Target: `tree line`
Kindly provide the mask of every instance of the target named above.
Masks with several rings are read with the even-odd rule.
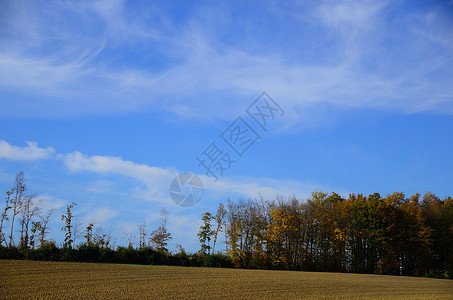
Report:
[[[112,236],[91,222],[83,229],[74,219],[73,211],[77,204],[72,202],[61,217],[64,240],[60,247],[54,240],[47,239],[49,224],[55,210],[42,211],[42,204],[36,194],[27,194],[23,171],[16,176],[13,187],[6,192],[5,205],[0,221],[0,258],[145,264],[160,264],[190,266],[203,266],[345,272],[453,278],[453,199],[449,197],[442,199],[431,193],[427,193],[422,197],[418,194],[407,197],[402,193],[395,193],[382,197],[378,192],[367,196],[360,194],[350,194],[347,199],[335,193],[313,192],[309,199],[303,200],[292,197],[288,199],[279,196],[274,200],[263,199],[227,201],[226,205],[220,203],[215,213],[206,212],[201,215],[202,224],[197,235],[200,242],[200,251],[188,254],[181,245],[177,245],[178,251],[173,253],[168,250],[168,242],[173,238],[167,228],[168,213],[164,208],[161,212],[160,226],[148,234],[146,223],[137,225],[138,233],[122,233],[130,243],[126,246],[115,246],[112,242]],[[219,245],[221,232],[225,241]],[[76,243],[76,238],[81,238],[82,242]],[[138,247],[135,241],[138,234]]]
[[[223,226],[226,238],[226,252],[236,267],[250,268],[302,270],[421,276],[426,275],[445,278],[451,278],[453,274],[453,199],[449,197],[442,199],[429,192],[422,197],[418,194],[407,197],[402,193],[393,193],[385,197],[377,193],[367,196],[360,194],[351,194],[346,199],[335,193],[329,194],[315,190],[310,199],[300,200],[294,197],[285,200],[281,197],[271,201],[261,199],[245,201],[228,201],[226,210],[221,203],[215,216],[210,213],[203,214],[204,224],[200,230],[202,250],[210,250],[209,242],[213,237],[213,248],[218,231],[210,228]]]
[[[5,203],[0,221],[0,259],[23,259],[40,260],[113,263],[142,264],[189,266],[232,267],[232,263],[229,257],[223,253],[209,254],[200,252],[194,253],[188,253],[181,245],[177,245],[178,252],[172,254],[168,250],[168,242],[173,238],[167,228],[168,212],[164,207],[161,212],[160,225],[148,234],[146,223],[137,224],[138,234],[130,233],[122,233],[129,241],[127,246],[115,246],[112,242],[111,232],[106,232],[100,227],[90,222],[84,229],[75,217],[73,211],[78,204],[74,202],[66,206],[65,212],[59,217],[63,223],[61,230],[64,234],[64,239],[60,247],[54,239],[48,239],[49,229],[49,223],[55,210],[42,211],[42,202],[36,194],[28,194],[23,171],[16,175],[16,177],[12,188],[6,191]],[[137,248],[134,246],[137,235],[139,239]],[[75,242],[77,238],[82,239],[79,243]]]

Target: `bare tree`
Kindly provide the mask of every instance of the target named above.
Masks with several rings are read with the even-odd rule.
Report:
[[[82,232],[83,222],[77,217],[74,222],[73,229],[73,240],[74,246],[77,246],[76,239],[82,237]]]
[[[219,203],[219,206],[216,214],[214,218],[216,222],[216,228],[213,232],[214,237],[213,244],[212,253],[214,254],[216,242],[217,242],[218,234],[222,229],[222,225],[223,225],[226,214],[227,213],[222,203]]]
[[[133,248],[133,244],[134,244],[136,239],[136,235],[128,232],[123,232],[122,235],[126,237],[128,241],[128,246],[129,248]]]
[[[111,233],[111,229],[107,232],[104,231],[101,225],[96,228],[96,231],[93,236],[93,240],[95,244],[102,248],[109,248],[111,245],[111,238],[112,240]]]
[[[165,226],[166,227],[168,220],[168,215],[169,213],[166,208],[162,208],[161,213],[161,217],[160,222],[161,220],[161,225]]]
[[[13,239],[14,225],[16,216],[20,213],[21,208],[24,195],[26,188],[24,174],[25,173],[21,172],[20,173],[16,175],[16,179],[12,190],[13,194],[13,196],[10,201],[11,208],[13,213],[12,215],[10,235],[9,240],[9,247],[10,247],[14,244]]]
[[[34,195],[25,196],[22,204],[21,213],[20,211],[21,218],[20,222],[21,226],[20,241],[20,247],[28,248],[29,244],[29,231],[30,223],[33,217],[38,213],[40,209],[40,205],[41,201],[37,200],[37,195],[33,194]]]
[[[38,229],[39,231],[40,243],[40,247],[43,247],[45,243],[45,238],[48,233],[48,224],[51,216],[55,209],[49,209],[46,215],[40,217],[40,225]]]
[[[10,190],[5,192],[7,195],[5,201],[5,207],[3,212],[1,216],[0,227],[0,245],[4,242],[5,242],[5,246],[7,245],[6,240],[6,236],[4,232],[3,231],[3,225],[5,221],[9,221],[8,214],[8,210],[12,209],[11,208],[10,204],[11,198],[12,193],[13,195],[13,189]]]
[[[146,232],[146,228],[147,226],[145,221],[143,224],[137,225],[139,229],[139,247],[140,249],[145,247]]]

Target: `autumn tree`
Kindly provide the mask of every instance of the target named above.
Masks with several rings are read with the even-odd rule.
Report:
[[[316,190],[310,199],[300,201],[293,196],[288,201],[279,196],[274,200],[262,201],[229,201],[226,209],[225,228],[227,252],[236,267],[280,268],[331,271],[341,271],[367,273],[379,273],[399,275],[413,275],[434,274],[441,277],[449,276],[453,269],[453,253],[448,250],[453,248],[453,200],[449,197],[443,200],[430,193],[426,194],[421,202],[418,194],[408,197],[398,192],[382,197],[378,192],[367,196],[351,194],[346,199],[335,193],[327,194]]]
[[[35,238],[37,237],[38,231],[40,228],[42,226],[40,221],[33,221],[32,224],[30,231],[31,233],[29,240],[29,244],[31,249],[33,250],[35,247]]]
[[[167,252],[168,252],[167,246],[170,239],[172,239],[171,234],[167,231],[168,212],[164,207],[161,211],[160,225],[158,228],[151,232],[150,236],[149,241],[153,248],[154,248],[160,251]]]
[[[279,267],[287,268],[288,264],[288,252],[286,241],[287,243],[287,231],[289,228],[290,218],[291,218],[283,208],[276,207],[270,210],[271,217],[271,221],[266,232],[266,236],[268,237],[268,249],[271,254],[272,264]]]
[[[422,214],[426,221],[426,225],[431,231],[431,236],[430,255],[424,256],[433,274],[440,277],[443,274],[453,274],[453,246],[453,200],[450,196],[443,200],[432,193],[428,192],[423,197],[421,205]]]
[[[215,253],[215,248],[219,232],[222,230],[225,217],[226,213],[226,211],[223,204],[221,203],[219,203],[219,208],[218,206],[217,212],[213,219],[215,220],[216,224],[216,226],[214,230],[213,231],[213,242],[212,253]]]
[[[401,260],[401,271],[402,275],[423,275],[430,267],[425,263],[426,259],[425,258],[430,256],[430,248],[432,244],[432,236],[433,230],[426,225],[426,219],[423,215],[421,208],[420,198],[420,194],[417,193],[404,201],[401,205],[400,208],[402,212],[402,218],[401,222],[404,228],[401,232],[400,238],[401,242],[400,254]]]
[[[90,222],[86,228],[86,233],[84,237],[85,237],[86,241],[86,245],[91,246],[93,242],[92,243],[93,237],[93,230],[94,224]]]

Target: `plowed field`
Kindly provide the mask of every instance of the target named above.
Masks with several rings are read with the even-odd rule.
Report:
[[[76,263],[22,261],[0,260],[0,299],[69,299],[73,298],[94,299],[113,299],[118,298],[145,299],[365,299],[453,299],[453,280],[371,275],[278,271],[201,268],[121,265]]]

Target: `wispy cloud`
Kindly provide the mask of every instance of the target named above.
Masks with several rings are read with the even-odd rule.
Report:
[[[74,152],[67,155],[60,156],[68,168],[73,171],[91,171],[101,173],[115,173],[139,179],[149,178],[151,180],[156,177],[166,176],[170,173],[166,170],[158,167],[153,167],[143,164],[138,164],[130,161],[126,161],[119,157],[103,156],[87,156],[79,152]]]
[[[53,147],[39,148],[35,142],[27,142],[27,146],[21,148],[0,139],[0,158],[24,161],[55,158],[61,161],[71,172],[90,172],[105,175],[101,180],[97,179],[86,187],[88,192],[106,193],[139,198],[166,204],[171,203],[168,190],[171,181],[179,172],[176,168],[152,166],[125,160],[119,157],[95,155],[89,156],[77,151],[67,154],[55,154]],[[295,194],[299,197],[308,197],[315,188],[331,189],[328,187],[313,183],[304,183],[293,180],[277,180],[270,178],[237,178],[225,177],[216,182],[212,178],[202,174],[198,174],[202,180],[210,196],[222,198],[226,195],[233,197],[255,198],[261,196],[271,200],[278,195],[286,195]],[[119,176],[136,180],[136,184],[129,187],[129,191],[120,190],[117,185],[118,178],[110,178],[107,176]],[[44,196],[52,203],[50,196]],[[61,201],[57,201],[61,207]]]
[[[53,157],[55,151],[52,147],[40,148],[38,147],[36,142],[29,142],[31,141],[26,142],[27,146],[23,147],[14,146],[3,140],[0,140],[0,158],[19,161],[30,161],[43,159],[47,159]]]
[[[166,204],[171,203],[168,190],[171,181],[179,172],[175,169],[150,166],[143,164],[138,164],[130,161],[126,161],[119,157],[99,156],[88,156],[78,152],[58,156],[64,163],[67,168],[72,171],[88,171],[108,175],[119,175],[137,179],[137,187],[130,187],[134,192],[134,197],[138,197]],[[278,180],[270,178],[235,178],[225,177],[215,183],[214,179],[203,174],[198,174],[204,183],[207,194],[217,199],[221,199],[228,197],[256,198],[261,196],[267,199],[274,199],[278,195],[288,196],[293,194],[298,197],[305,198],[309,197],[312,191],[316,189],[322,189],[329,192],[332,188],[330,187],[308,182],[305,183],[294,180]],[[104,183],[102,190],[97,189],[96,192],[105,192],[109,193],[113,188],[109,180],[107,188]],[[146,190],[135,189],[142,184],[146,184]]]
[[[189,209],[182,208],[173,203],[169,194],[169,185],[174,176],[180,172],[176,169],[153,166],[129,161],[119,157],[95,155],[90,156],[77,151],[67,154],[55,154],[52,148],[52,157],[63,164],[74,176],[78,173],[92,173],[97,174],[91,183],[88,175],[88,184],[75,183],[79,192],[85,189],[89,196],[80,198],[69,195],[71,199],[79,204],[74,210],[77,216],[81,216],[84,224],[93,222],[98,226],[109,226],[116,220],[114,224],[120,224],[120,232],[133,232],[137,230],[136,224],[144,222],[150,225],[149,230],[158,223],[160,208],[166,207],[171,211],[176,211],[171,215],[168,225],[175,242],[182,243],[186,248],[195,249],[198,243],[192,238],[199,229],[201,210],[214,211],[219,201],[225,202],[227,198],[236,199],[244,199],[255,198],[274,199],[280,195],[286,197],[294,195],[299,198],[308,198],[313,190],[318,189],[325,191],[332,191],[330,187],[309,182],[302,182],[295,180],[281,180],[270,178],[242,177],[224,177],[217,181],[203,174],[198,174],[204,183],[205,193],[201,201],[196,207]],[[70,202],[46,193],[39,196],[43,203],[43,214],[50,209],[61,209]],[[123,201],[112,201],[111,194],[120,195]],[[4,144],[13,149],[23,149],[1,141],[0,150]],[[37,148],[36,144],[32,144],[31,148]],[[56,229],[60,225],[52,224]],[[123,238],[123,244],[128,242]],[[123,180],[129,178],[134,180]]]
[[[307,5],[293,4],[267,10],[269,22],[285,13],[292,29],[282,39],[288,46],[271,45],[266,39],[251,39],[248,44],[224,37],[229,11],[203,6],[181,21],[176,20],[164,9],[152,6],[140,11],[140,5],[131,7],[119,0],[73,3],[60,3],[53,14],[37,6],[32,9],[16,4],[10,12],[12,16],[4,21],[4,29],[25,35],[3,34],[3,45],[0,49],[0,85],[4,91],[34,94],[33,110],[24,113],[33,114],[42,106],[42,115],[94,114],[103,113],[107,114],[148,109],[170,111],[183,118],[212,119],[227,119],[237,112],[219,107],[240,107],[265,89],[289,110],[287,121],[297,125],[307,118],[306,111],[321,104],[330,104],[350,108],[375,108],[408,113],[424,112],[453,113],[453,91],[451,81],[451,58],[452,44],[450,21],[439,10],[421,11],[399,8],[399,14],[389,18],[397,5],[379,1],[359,1],[321,2]],[[247,25],[250,37],[259,31],[250,24],[239,18],[240,25]],[[230,29],[229,35],[247,38],[246,32]],[[77,32],[68,20],[80,19]],[[306,27],[302,35],[294,28]],[[125,55],[134,55],[126,60]]]
[[[343,31],[347,25],[351,29],[360,30],[373,29],[376,24],[376,18],[378,18],[382,9],[389,5],[387,1],[337,1],[335,2],[322,2],[313,10],[313,14],[323,22],[334,29]]]
[[[144,184],[146,185],[146,191],[142,191],[139,193],[144,193],[146,198],[149,200],[161,202],[168,202],[168,192],[164,189],[168,186],[173,174],[176,174],[176,170],[170,168],[168,169],[157,167],[149,166],[145,164],[140,164],[124,160],[120,157],[102,156],[88,156],[78,152],[74,152],[66,155],[58,155],[68,169],[72,171],[88,171],[108,175],[120,175],[135,179],[139,182],[139,185]]]

